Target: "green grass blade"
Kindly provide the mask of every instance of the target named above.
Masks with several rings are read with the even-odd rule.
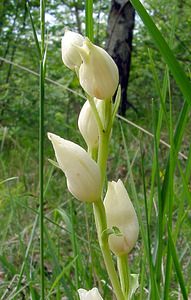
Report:
[[[173,159],[173,163],[172,167],[173,171],[174,171],[179,150],[184,132],[187,122],[188,117],[189,109],[187,102],[185,102],[179,117],[179,119],[177,123],[176,130],[174,136],[174,146]],[[169,175],[170,169],[170,161],[168,158],[164,180],[162,188],[162,203],[163,215],[164,213],[164,212],[166,201],[168,194],[168,187],[170,179],[170,173]]]
[[[182,295],[184,300],[188,300],[187,292],[186,287],[184,280],[184,278],[182,272],[181,267],[178,256],[177,257],[176,249],[172,236],[172,234],[170,229],[168,226],[168,233],[169,243],[171,251],[171,253],[175,269],[179,284],[180,284],[181,292],[182,290]]]
[[[77,258],[78,257],[74,257],[74,259],[65,266],[62,271],[56,278],[53,283],[50,289],[49,293],[47,297],[49,297],[54,288],[57,286],[63,276],[74,264]]]
[[[154,151],[155,155],[156,175],[157,190],[158,202],[158,206],[157,227],[157,231],[156,235],[157,237],[155,243],[154,259],[156,270],[157,281],[160,282],[161,273],[162,253],[162,246],[163,226],[162,203],[161,190],[161,188],[160,169],[159,164],[159,152],[157,140],[157,118],[158,120],[156,103],[154,102],[153,101],[152,112],[153,125],[154,137]]]
[[[141,162],[141,173],[143,181],[144,200],[145,208],[146,227],[147,236],[148,248],[148,255],[150,275],[150,283],[151,285],[150,289],[150,294],[152,299],[157,299],[161,298],[159,296],[158,288],[156,283],[156,279],[154,269],[152,257],[152,253],[151,249],[152,245],[151,240],[151,235],[149,221],[148,209],[146,189],[145,171],[144,168],[144,158],[141,140],[140,141]]]
[[[138,197],[136,190],[136,188],[133,174],[131,164],[129,155],[128,150],[127,144],[126,143],[124,131],[121,122],[120,125],[121,133],[125,151],[127,167],[129,175],[129,184],[131,188],[133,200],[133,202],[135,206],[139,222],[141,233],[143,240],[144,246],[148,253],[147,241],[146,234],[142,218],[141,213]]]
[[[41,294],[41,299],[44,300],[45,298],[45,285],[44,262],[44,111],[45,89],[45,72],[46,60],[44,60],[45,42],[45,0],[40,0],[40,13],[41,35],[41,57],[39,60],[40,71],[39,84],[40,89],[39,106],[39,185],[40,189],[39,202],[40,213],[39,214],[40,220],[39,224],[40,228],[40,262]]]
[[[4,255],[0,255],[0,261],[3,269],[5,269],[7,273],[10,273],[11,275],[12,276],[18,273],[17,272],[17,271],[12,263],[10,263]]]
[[[168,206],[168,225],[171,230],[172,230],[172,221],[173,213],[174,197],[174,193],[173,189],[174,185],[174,173],[173,167],[174,163],[173,158],[174,149],[173,136],[173,131],[172,110],[172,100],[170,88],[170,79],[168,78],[169,99],[170,108],[169,113],[169,126],[168,124],[169,132],[169,136],[171,148],[170,147],[169,164],[169,185]],[[167,258],[165,274],[164,294],[163,299],[167,300],[168,298],[169,300],[169,291],[171,275],[172,267],[171,253],[171,249],[168,240],[167,253]]]
[[[53,272],[56,277],[60,275],[62,271],[59,261],[58,257],[57,256],[57,249],[56,249],[54,244],[49,234],[48,230],[44,225],[44,231],[48,246],[49,255],[52,257],[53,263]],[[64,288],[65,292],[65,293],[68,298],[69,299],[73,300],[72,292],[70,288],[68,288],[65,280],[62,276],[60,279],[60,280]]]
[[[147,28],[153,40],[157,46],[162,56],[169,68],[178,85],[188,104],[191,105],[191,84],[188,78],[178,62],[170,48],[160,32],[147,12],[144,7],[139,0],[130,0],[143,22]]]
[[[26,4],[28,11],[29,15],[32,28],[35,42],[39,58],[40,60],[41,58],[41,52],[39,43],[35,27],[33,20],[33,18],[31,12],[30,6],[28,2],[26,2]]]

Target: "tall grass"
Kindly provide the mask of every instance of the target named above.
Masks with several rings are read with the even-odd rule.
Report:
[[[40,99],[39,106],[39,183],[40,193],[39,198],[40,220],[40,263],[41,285],[41,299],[44,300],[45,298],[45,290],[44,267],[44,111],[45,89],[45,78],[46,62],[45,39],[45,0],[40,0],[40,7],[41,41],[41,54],[39,60],[40,77],[39,78],[40,96],[39,101]]]
[[[169,47],[167,43],[142,5],[139,0],[130,0],[147,28],[177,83],[186,101],[185,101],[177,123],[175,133],[174,132],[172,116],[172,102],[170,88],[170,83],[168,73],[164,78],[168,88],[168,95],[170,103],[170,111],[168,116],[165,106],[166,91],[166,87],[164,91],[158,89],[161,102],[161,113],[163,113],[166,119],[167,127],[169,130],[169,142],[171,146],[165,170],[164,180],[162,183],[160,177],[159,154],[158,150],[161,122],[161,117],[156,112],[156,107],[154,106],[153,114],[155,143],[155,152],[153,164],[154,170],[152,179],[156,178],[158,190],[158,208],[157,225],[158,237],[156,237],[154,263],[155,273],[150,274],[152,280],[156,280],[160,294],[165,299],[169,299],[169,291],[172,268],[171,259],[173,259],[177,276],[184,299],[188,299],[185,281],[184,283],[181,267],[178,261],[178,257],[173,240],[173,235],[171,232],[173,224],[174,196],[174,181],[177,162],[178,154],[187,122],[188,114],[190,110],[191,94],[191,84]],[[167,252],[165,261],[166,261],[164,284],[161,284],[161,279],[164,255],[164,235],[168,233],[167,246],[165,248]],[[158,88],[158,80],[155,75],[155,81]],[[165,229],[166,225],[168,229],[166,233]],[[157,126],[159,130],[157,134]]]

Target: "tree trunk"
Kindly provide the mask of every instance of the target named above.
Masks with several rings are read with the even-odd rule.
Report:
[[[108,22],[108,39],[106,45],[106,49],[111,56],[112,56],[118,67],[119,71],[121,90],[122,88],[122,97],[120,106],[119,110],[120,114],[124,116],[128,107],[133,107],[133,105],[128,101],[127,96],[127,90],[130,70],[131,58],[132,47],[133,31],[135,19],[135,11],[131,4],[128,0],[112,0],[111,5]]]

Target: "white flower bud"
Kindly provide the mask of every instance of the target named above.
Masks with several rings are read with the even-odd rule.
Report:
[[[112,228],[113,226],[118,227],[122,235],[118,235],[112,234],[109,237],[109,246],[113,253],[114,253],[118,256],[129,253],[134,246],[138,238],[139,226],[137,216],[131,201],[125,188],[121,180],[119,180],[116,182],[113,181],[108,183],[108,189],[104,201],[105,211],[106,209],[107,227]]]
[[[79,200],[85,202],[93,202],[99,200],[101,192],[100,189],[100,170],[97,164],[82,147],[70,141],[64,139],[52,133],[48,133],[48,137],[52,143],[57,161],[60,167],[65,174],[67,181],[67,185],[70,192]]]
[[[89,101],[86,101],[83,106],[80,112],[78,120],[78,126],[81,133],[87,145],[92,149],[97,147],[98,145],[99,135],[98,126],[93,112],[89,103]],[[99,113],[99,107],[101,106],[102,102],[101,100],[94,99],[94,100]]]
[[[84,37],[81,35],[77,33],[67,30],[65,30],[65,33],[63,38],[62,39],[62,59],[65,65],[72,70],[76,68],[74,67],[78,67],[81,65],[82,61],[82,59],[76,46],[81,46],[83,45]]]
[[[117,88],[119,81],[119,75],[117,66],[114,61],[108,53],[103,49],[97,46],[90,42],[88,38],[86,38],[83,44],[83,47],[79,47],[79,52],[81,55],[83,62],[80,67],[79,72],[79,77],[80,83],[82,87],[90,96],[95,97],[99,99],[106,99],[111,98],[114,94]]]
[[[88,291],[84,289],[78,289],[78,293],[79,293],[80,300],[103,300],[103,299],[100,294],[97,288],[94,288]]]

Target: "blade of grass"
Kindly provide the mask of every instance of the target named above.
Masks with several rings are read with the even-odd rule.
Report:
[[[160,109],[158,115],[158,119],[156,131],[156,141],[158,146],[156,147],[159,147],[160,143],[161,129],[164,112],[165,111],[164,106],[166,99],[167,88],[167,84],[168,68],[166,68],[164,76],[162,90],[161,90],[159,81],[154,63],[150,50],[149,53],[151,65],[151,69],[154,77],[154,81],[156,86],[156,89],[158,93],[160,101],[162,104],[160,107]],[[149,219],[149,224],[150,222],[153,203],[154,190],[156,173],[156,152],[154,152],[153,162],[152,165],[151,184],[151,191],[150,196],[148,209],[149,209],[148,215]]]
[[[44,212],[43,208],[44,202],[44,102],[45,92],[44,88],[45,84],[45,70],[46,60],[44,59],[45,45],[45,0],[40,0],[40,18],[41,40],[41,48],[39,44],[34,24],[33,20],[31,15],[29,5],[29,13],[36,45],[39,56],[39,69],[40,67],[39,84],[40,93],[39,100],[39,187],[40,185],[39,201],[40,233],[40,271],[41,285],[40,283],[41,289],[41,300],[45,300],[45,289],[44,266]]]
[[[48,295],[46,296],[49,297],[54,288],[57,286],[63,276],[74,264],[77,258],[78,257],[74,257],[74,259],[65,266],[62,271],[56,278],[53,283],[51,287]]]
[[[153,40],[157,46],[161,54],[169,68],[180,89],[186,100],[189,105],[191,105],[191,84],[188,78],[171,50],[160,32],[147,12],[144,7],[139,0],[130,0],[132,4],[138,13],[143,22],[147,28]]]
[[[69,205],[70,207],[70,228],[71,232],[70,236],[72,247],[73,254],[76,259],[75,258],[74,264],[74,268],[75,286],[76,290],[80,287],[79,280],[80,276],[79,273],[79,269],[82,269],[80,268],[79,267],[79,248],[77,242],[75,231],[75,211],[73,201],[70,201]]]
[[[156,269],[156,278],[159,290],[160,292],[160,282],[161,272],[162,252],[162,247],[163,227],[163,221],[162,208],[161,187],[160,171],[159,162],[159,156],[157,140],[157,109],[156,104],[157,103],[153,102],[152,109],[153,128],[154,134],[154,150],[155,156],[156,162],[155,160],[156,168],[156,179],[157,189],[158,205],[157,226],[157,232],[155,244],[154,258],[154,262]]]
[[[181,112],[179,116],[179,120],[178,120],[174,136],[174,144],[173,161],[172,168],[173,172],[172,172],[173,174],[175,169],[176,163],[176,161],[178,157],[178,152],[180,147],[184,132],[187,123],[188,115],[189,111],[187,102],[184,102],[184,105]],[[168,189],[170,178],[169,170],[170,166],[170,161],[168,158],[165,174],[162,189],[162,204],[163,216],[164,214],[166,201],[168,194]]]
[[[17,274],[17,270],[15,269],[14,265],[7,260],[6,256],[2,255],[0,255],[0,261],[3,268],[4,269],[8,272],[6,273],[10,273],[11,276],[15,276],[13,275]]]
[[[181,266],[179,262],[179,259],[177,254],[175,245],[173,240],[171,230],[169,226],[168,228],[168,232],[169,244],[172,257],[175,268],[176,273],[180,286],[182,293],[183,298],[184,300],[188,300],[187,292],[186,287],[184,280],[184,278],[182,272]]]
[[[170,147],[169,164],[169,186],[168,207],[168,216],[167,223],[170,229],[172,230],[172,220],[173,214],[174,194],[173,189],[174,185],[173,160],[174,147],[173,138],[173,130],[172,109],[172,101],[170,85],[170,80],[168,76],[168,81],[169,101],[170,106],[169,115],[169,126],[168,124],[169,132],[169,136],[171,148]],[[168,300],[169,298],[169,290],[171,274],[172,269],[171,250],[170,245],[168,239],[167,252],[167,257],[165,274],[165,278],[164,289],[163,298],[164,300]]]
[[[40,88],[40,96],[39,119],[39,179],[40,193],[39,197],[40,219],[40,268],[41,288],[41,299],[44,300],[45,298],[45,286],[44,263],[44,110],[45,88],[45,69],[46,61],[44,60],[45,44],[45,0],[40,0],[40,14],[41,36],[41,56],[39,60],[40,72],[39,82]]]
[[[45,234],[48,245],[48,249],[50,257],[52,257],[54,265],[54,273],[56,277],[60,275],[62,271],[57,255],[57,249],[56,251],[55,246],[49,234],[48,230],[44,225],[44,234]],[[72,300],[74,299],[72,295],[72,292],[70,288],[68,288],[65,280],[62,276],[60,280],[63,286],[67,297]]]
[[[37,51],[38,53],[39,59],[41,59],[41,51],[40,46],[36,32],[35,26],[33,21],[33,17],[32,16],[30,6],[28,1],[27,0],[26,5],[29,15],[32,28],[35,42]]]
[[[143,152],[141,139],[140,138],[140,143],[141,161],[141,173],[143,182],[144,200],[145,208],[146,226],[147,237],[148,249],[149,268],[150,272],[150,286],[151,284],[150,291],[151,299],[159,299],[159,295],[158,288],[156,283],[156,279],[154,269],[152,258],[151,243],[151,238],[150,240],[151,235],[149,222],[148,207],[147,203],[146,186],[145,178],[144,161],[144,157]]]
[[[16,291],[19,290],[23,276],[24,271],[25,267],[29,254],[29,252],[31,248],[35,233],[37,225],[38,225],[39,217],[39,208],[37,213],[36,211],[36,215],[32,228],[29,240],[25,253],[24,258],[21,269],[19,275],[19,277],[17,285]],[[54,169],[55,168],[51,167],[46,186],[44,190],[44,195],[45,195],[49,185],[52,175]]]

